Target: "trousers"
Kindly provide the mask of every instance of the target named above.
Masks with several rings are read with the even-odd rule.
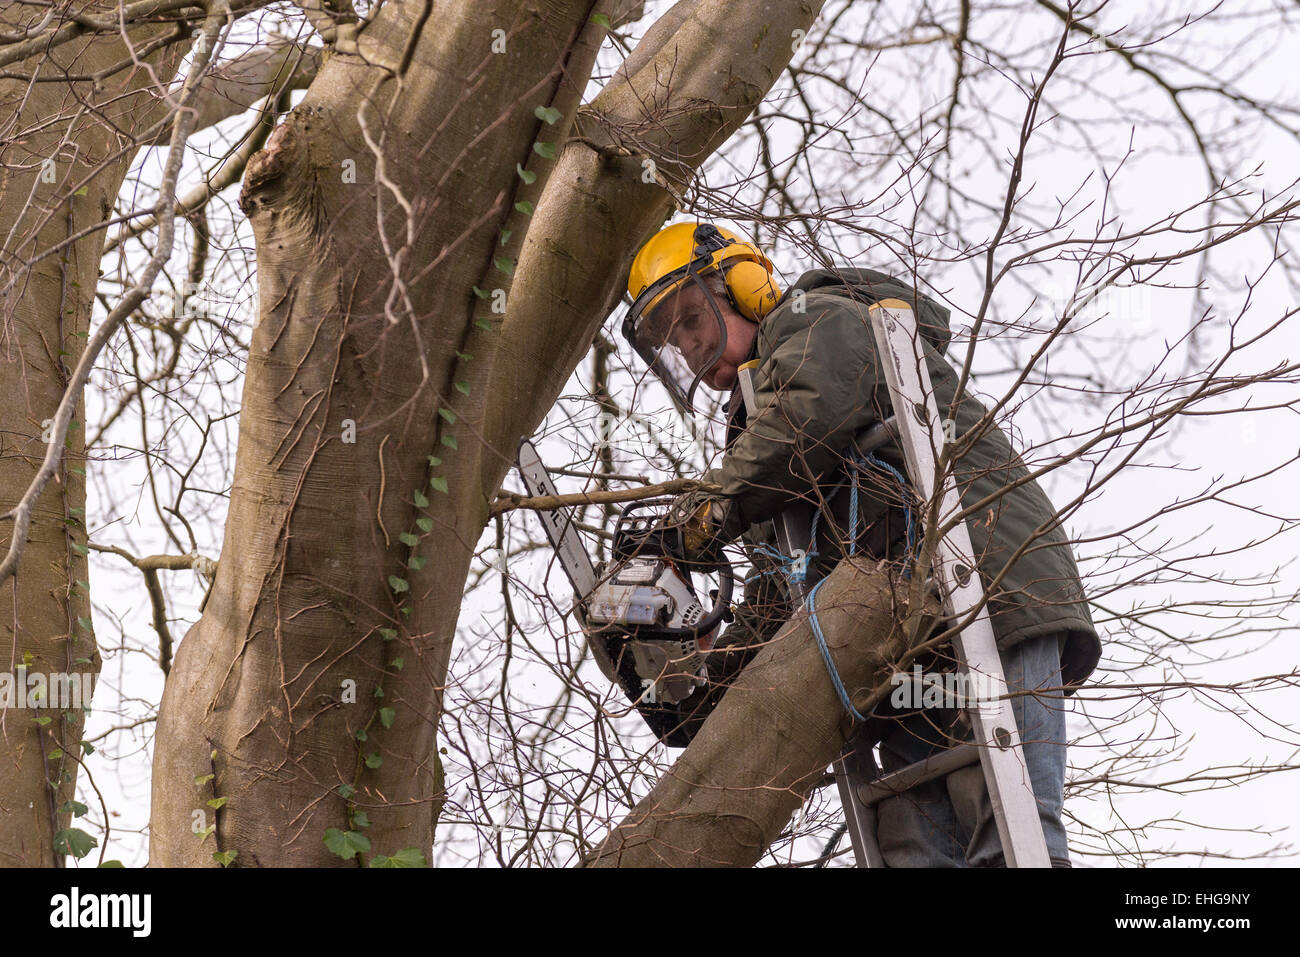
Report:
[[[980,762],[881,801],[877,807],[877,841],[888,867],[1005,867],[1002,848]],[[1022,694],[1011,699],[1052,867],[1070,867],[1067,836],[1061,819],[1066,758],[1065,703],[1061,690],[1035,695]],[[880,764],[885,773],[904,767],[954,745],[963,735],[956,734],[959,711],[923,710],[889,722],[880,742]],[[1000,654],[1010,693],[1047,688],[1060,689],[1060,656],[1066,636],[1051,634],[1025,641]]]

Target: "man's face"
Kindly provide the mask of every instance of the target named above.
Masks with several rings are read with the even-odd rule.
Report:
[[[717,352],[720,336],[717,319],[708,301],[709,293],[696,281],[687,281],[675,294],[664,301],[658,308],[665,310],[671,321],[668,343],[677,348],[686,361],[692,373],[698,375]],[[726,323],[727,341],[723,354],[701,379],[703,384],[718,392],[729,391],[735,387],[738,366],[747,360],[758,326],[737,312],[724,295],[713,294],[712,298]]]

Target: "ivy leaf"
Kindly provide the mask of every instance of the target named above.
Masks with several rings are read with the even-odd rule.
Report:
[[[426,563],[427,559],[420,556],[412,556],[407,563],[409,568],[414,571],[418,571],[422,569]]]
[[[350,784],[344,783],[337,787],[337,793],[346,800],[351,798],[355,792],[355,790]]]
[[[537,106],[534,111],[534,115],[548,124],[552,125],[562,117],[561,111],[555,108],[546,106]]]
[[[43,727],[49,725],[52,719],[46,716],[39,716],[32,719],[37,725]]]
[[[457,417],[453,410],[444,406],[439,408],[438,413],[448,424],[455,424]],[[441,461],[439,458],[439,464]]]
[[[47,758],[51,760],[56,760],[63,757],[64,753],[63,748],[54,748],[48,753]]]
[[[92,631],[92,623],[90,618],[82,616],[78,616],[76,620],[79,625],[88,631]]]
[[[391,728],[395,719],[395,709],[389,707],[379,708],[379,715],[381,723],[384,728]]]
[[[88,807],[83,803],[73,800],[69,800],[59,807],[59,813],[66,813],[71,812],[74,817],[81,817],[88,813]]]
[[[512,276],[514,271],[514,262],[510,259],[506,257],[495,257],[493,261],[496,268],[508,276]]]
[[[478,298],[485,299],[489,298],[489,292],[480,289],[476,286],[472,287],[473,292]]]
[[[366,812],[358,809],[353,816],[354,823],[358,826],[364,828],[370,826],[370,821]]]
[[[61,854],[69,854],[78,859],[86,857],[98,844],[98,840],[80,829],[74,828],[60,829],[54,836],[54,850]]]
[[[475,325],[479,328],[486,331],[492,331],[492,325],[488,320],[480,318],[475,320]]]
[[[71,545],[72,550],[77,554],[83,556],[88,555],[89,548],[85,545],[73,542]]]
[[[84,757],[94,753],[96,749],[89,741],[82,741],[81,745]]]
[[[514,203],[514,208],[519,212],[525,215],[531,215],[534,211],[534,206],[530,201],[520,201]]]
[[[360,742],[365,742],[368,738],[368,734],[365,728],[361,728],[357,730],[355,737]]]
[[[453,384],[458,391],[467,396],[470,394],[470,387],[467,381],[458,381]]]
[[[373,752],[365,758],[365,763],[368,768],[377,769],[383,764],[383,757],[377,752]]]
[[[210,799],[206,802],[208,806],[216,810],[218,810],[224,806],[228,802],[229,798],[227,797],[217,797],[219,798]]]
[[[404,658],[400,657],[395,657],[389,664],[397,670],[400,671],[404,668]]]
[[[202,787],[210,781],[214,779],[215,775],[211,773],[204,775],[196,776],[194,780],[196,787]]]
[[[123,863],[119,860],[114,859],[105,861],[99,864],[97,868],[106,869],[124,869]]]
[[[379,632],[384,641],[393,641],[397,636],[397,631],[390,628],[381,628]]]
[[[436,490],[445,494],[448,493],[448,484],[445,477],[433,477],[431,480],[431,486]]]
[[[420,489],[414,489],[413,496],[414,504],[419,508],[427,508],[430,502]]]
[[[554,143],[538,141],[533,144],[533,150],[540,155],[548,159],[554,159],[556,152]]]
[[[388,582],[393,591],[400,594],[409,591],[409,584],[405,579],[395,576],[389,575]]]
[[[213,860],[218,863],[224,868],[229,867],[232,862],[237,858],[238,854],[237,850],[214,852],[212,856]]]
[[[590,21],[599,25],[608,30],[612,29],[611,22],[607,14],[601,13],[595,13],[590,17]]]
[[[351,860],[360,852],[368,852],[370,848],[370,841],[362,833],[355,831],[344,832],[336,828],[328,828],[325,833],[323,840],[328,849],[344,860]]]
[[[458,446],[456,437],[451,435],[443,435],[440,439],[442,444],[456,450]]]
[[[537,178],[535,173],[523,169],[521,165],[517,162],[516,167],[517,173],[521,179],[526,184],[532,184]]]
[[[432,467],[436,467],[441,466],[442,462],[441,458],[431,455],[428,458],[429,465]]]
[[[404,544],[411,547],[418,545],[419,540],[418,536],[408,532],[404,532],[399,535],[399,540]]]
[[[423,516],[417,519],[416,523],[419,528],[426,533],[431,532],[433,525],[432,519]]]
[[[381,686],[377,686],[373,692],[373,696],[378,699],[385,697],[385,692]]]
[[[500,239],[499,241],[501,245],[506,245],[509,241],[509,239],[512,234],[512,230],[503,230],[500,235]]]
[[[410,847],[402,850],[391,856],[377,855],[371,859],[369,866],[373,868],[427,868],[428,865],[422,851],[416,847]]]

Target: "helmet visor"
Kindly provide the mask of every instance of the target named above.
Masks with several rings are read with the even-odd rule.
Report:
[[[727,342],[726,323],[713,295],[693,265],[667,275],[646,289],[633,304],[623,324],[624,335],[651,370],[663,383],[678,406],[687,413],[694,413],[693,401],[698,385],[723,356]],[[697,289],[702,295],[682,295],[688,288]]]

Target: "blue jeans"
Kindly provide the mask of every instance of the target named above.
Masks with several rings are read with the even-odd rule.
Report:
[[[878,803],[877,840],[888,867],[975,867],[1004,866],[1002,849],[980,763],[976,763]],[[1061,817],[1066,756],[1065,705],[1060,691],[1037,696],[1022,695],[1011,699],[1052,866],[1069,867],[1068,844]],[[950,723],[960,712],[930,709],[893,721],[880,743],[881,767],[887,772],[917,762],[956,743],[962,729]],[[1009,692],[1060,687],[1060,654],[1066,636],[1049,635],[1022,642],[1001,655]]]

